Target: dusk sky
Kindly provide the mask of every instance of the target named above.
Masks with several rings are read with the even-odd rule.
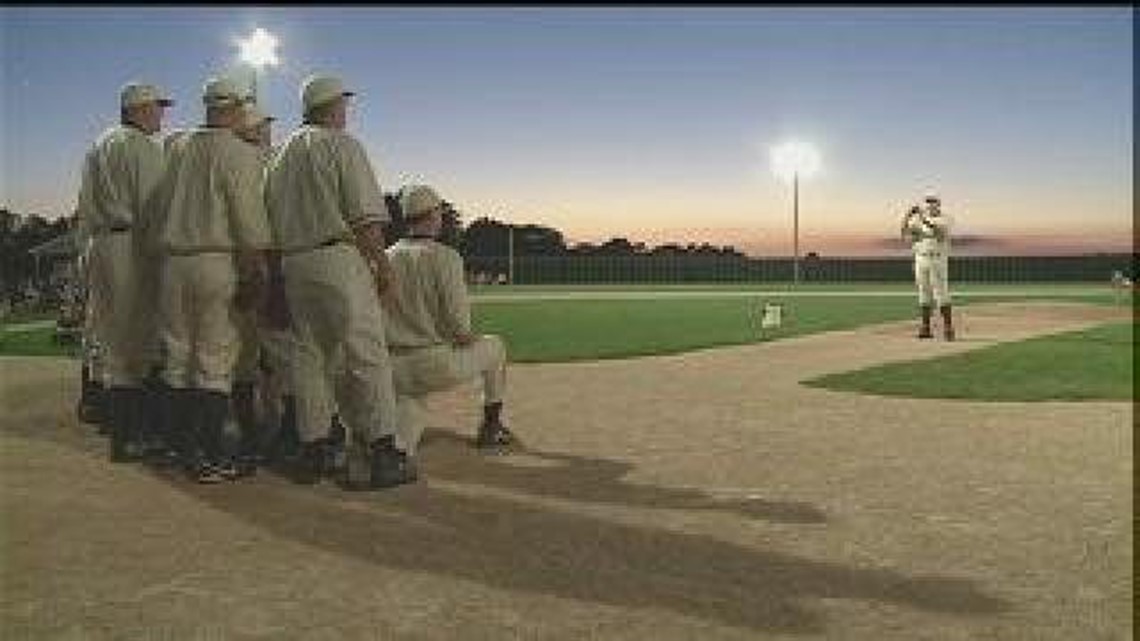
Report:
[[[350,109],[349,129],[364,142],[385,191],[413,181],[433,184],[470,221],[479,216],[559,228],[571,243],[622,236],[634,241],[731,244],[751,255],[791,255],[792,187],[773,176],[768,149],[791,138],[814,143],[822,156],[822,171],[800,184],[801,249],[827,255],[902,255],[906,250],[887,246],[906,207],[933,189],[964,237],[957,254],[1043,254],[1132,250],[1133,186],[1133,9],[1126,7],[883,8],[857,7],[608,8],[604,7],[399,8],[379,7],[3,8],[2,207],[55,218],[73,211],[83,155],[97,134],[118,120],[118,89],[133,78],[160,85],[176,99],[165,127],[187,127],[202,121],[201,87],[207,76],[237,68],[237,40],[259,26],[279,37],[281,64],[258,77],[262,105],[279,118],[273,135],[278,142],[300,121],[299,83],[309,72],[337,73],[358,95]]]

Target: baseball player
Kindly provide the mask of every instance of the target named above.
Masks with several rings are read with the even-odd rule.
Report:
[[[506,380],[506,348],[498,336],[472,334],[462,257],[453,249],[435,240],[441,231],[445,205],[434,190],[424,185],[412,185],[401,190],[400,203],[410,233],[386,250],[395,282],[388,294],[382,298],[386,315],[386,337],[393,356],[394,379],[398,397],[402,447],[414,453],[422,432],[421,415],[424,397],[431,392],[446,390],[475,379],[482,379],[483,420],[475,437],[478,448],[499,450],[515,443],[514,435],[502,424],[501,416]]]
[[[138,266],[141,244],[133,229],[148,204],[163,171],[163,148],[154,137],[161,129],[166,108],[174,103],[155,85],[133,82],[123,87],[120,94],[120,124],[105,131],[86,155],[77,207],[81,242],[85,246],[91,337],[100,346],[111,433],[110,459],[117,462],[137,459],[142,453],[143,434],[146,426],[144,381],[148,362],[147,343],[137,339],[147,331],[140,325],[150,316],[135,306],[150,302],[137,296],[141,279]]]
[[[286,297],[293,324],[293,384],[302,446],[290,474],[296,483],[313,484],[327,471],[331,409],[327,391],[332,390],[341,418],[355,441],[369,447],[370,488],[391,487],[416,480],[415,464],[396,444],[397,412],[378,292],[387,287],[388,271],[381,225],[390,217],[362,143],[345,131],[349,92],[338,77],[317,75],[306,78],[301,87],[304,123],[290,135],[267,168],[266,199],[275,242],[281,251]]]
[[[274,249],[268,252],[268,278],[266,295],[262,304],[255,312],[238,316],[242,336],[242,347],[235,376],[234,409],[239,423],[242,427],[241,462],[245,471],[251,471],[257,462],[294,453],[296,439],[295,402],[291,389],[291,353],[293,346],[290,315],[285,297],[280,252]],[[235,131],[238,136],[260,150],[267,166],[275,151],[272,144],[272,122],[276,119],[265,113],[253,102],[247,104],[242,126]]]
[[[159,333],[166,358],[163,378],[175,392],[176,414],[183,420],[184,452],[193,457],[192,473],[201,483],[214,483],[237,476],[237,470],[225,449],[223,432],[230,405],[230,395],[240,342],[234,316],[255,305],[266,277],[263,251],[269,247],[270,238],[263,197],[262,155],[233,134],[243,115],[243,97],[234,83],[226,78],[211,78],[204,87],[205,125],[185,132],[171,142],[154,212],[153,239],[162,259],[158,312]]]
[[[951,299],[948,284],[948,263],[950,252],[950,232],[952,220],[941,212],[940,199],[935,195],[928,195],[925,199],[925,208],[916,205],[911,208],[903,219],[901,229],[904,240],[911,242],[914,253],[914,272],[918,293],[921,316],[921,325],[918,335],[920,339],[932,338],[931,319],[934,304],[938,306],[943,322],[944,338],[949,341],[956,339],[952,320]]]
[[[238,329],[240,343],[232,393],[233,411],[241,432],[241,439],[238,449],[239,472],[254,472],[261,443],[261,426],[256,401],[258,397],[265,398],[266,394],[257,394],[258,382],[269,378],[262,376],[263,344],[266,338],[266,328],[261,325],[264,318],[264,305],[243,310],[235,318]],[[254,103],[247,99],[242,111],[241,117],[234,131],[238,138],[253,146],[258,152],[263,165],[267,164],[272,154],[271,135],[271,124],[274,118],[266,114]]]

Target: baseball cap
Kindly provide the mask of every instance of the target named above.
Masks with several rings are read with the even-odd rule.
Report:
[[[205,84],[203,90],[203,102],[209,105],[219,106],[228,104],[245,102],[247,98],[242,90],[232,79],[224,77],[211,77]]]
[[[399,201],[401,209],[407,219],[414,219],[429,213],[433,210],[443,206],[443,201],[432,188],[426,185],[411,185],[401,188]]]
[[[165,106],[173,105],[173,101],[167,96],[155,85],[135,82],[130,82],[123,86],[120,95],[121,108],[123,108],[150,103],[155,103]]]
[[[338,77],[326,75],[310,75],[302,84],[302,96],[303,110],[307,112],[316,107],[342,96],[354,96],[354,92],[345,90],[342,80]]]
[[[924,198],[925,202],[930,203],[940,203],[940,200],[938,196],[932,193],[928,193]]]
[[[275,118],[267,114],[259,107],[253,103],[247,103],[243,109],[242,124],[242,128],[252,128],[261,124],[262,122],[275,120]]]

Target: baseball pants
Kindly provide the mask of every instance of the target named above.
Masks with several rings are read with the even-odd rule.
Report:
[[[260,326],[258,330],[260,341],[261,359],[265,366],[257,376],[263,423],[272,426],[280,426],[284,413],[284,398],[292,394],[291,365],[293,344],[291,332],[287,330],[269,329]]]
[[[255,383],[259,376],[259,364],[261,348],[259,337],[258,316],[256,309],[235,311],[235,323],[238,333],[240,343],[234,375],[234,380],[239,383]]]
[[[951,298],[948,286],[948,257],[944,255],[919,255],[915,257],[914,270],[915,278],[918,291],[919,304],[924,306],[935,305],[940,307],[951,304]]]
[[[384,335],[383,317],[373,278],[358,250],[348,242],[287,255],[282,259],[286,298],[292,315],[294,344],[292,370],[299,429],[303,441],[310,442],[326,436],[335,404],[342,421],[355,438],[370,442],[381,436],[396,433],[397,413],[390,361]]]
[[[405,351],[393,355],[393,380],[396,387],[400,429],[396,443],[410,455],[414,454],[424,430],[425,397],[432,392],[444,391],[479,378],[482,384],[482,401],[484,405],[502,402],[506,384],[506,349],[501,339],[494,335],[482,335],[471,345],[460,347],[443,345]]]
[[[237,274],[233,256],[228,253],[202,253],[189,255],[169,255],[164,258],[159,299],[159,335],[166,357],[163,377],[169,386],[180,389],[192,388],[219,392],[229,396],[240,345],[233,304],[236,287]]]
[[[129,387],[140,386],[146,374],[147,342],[139,340],[143,321],[150,318],[149,314],[135,312],[139,292],[137,288],[139,283],[136,272],[136,252],[130,231],[96,235],[89,245],[86,263],[89,289],[88,309],[91,333],[101,347],[102,367],[101,381],[108,387]]]

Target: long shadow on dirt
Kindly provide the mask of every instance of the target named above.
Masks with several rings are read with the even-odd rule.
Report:
[[[931,575],[913,576],[887,569],[851,566],[750,547],[673,529],[615,522],[576,511],[540,504],[535,497],[590,503],[623,504],[638,509],[726,509],[753,518],[808,524],[825,522],[822,513],[811,505],[768,502],[750,509],[709,499],[698,492],[625,483],[621,478],[632,467],[626,463],[546,452],[527,453],[554,465],[524,468],[474,453],[461,436],[433,430],[423,449],[425,479],[415,485],[373,493],[346,493],[332,486],[298,487],[272,474],[225,486],[199,486],[176,474],[155,471],[155,477],[204,503],[281,537],[372,565],[473,581],[498,589],[555,596],[624,608],[656,608],[699,619],[762,632],[817,634],[827,631],[827,620],[811,606],[818,599],[852,599],[957,616],[995,616],[1009,610],[1010,604],[985,592],[968,578]],[[46,424],[4,420],[5,433],[55,442],[97,457],[105,456],[104,441],[88,426],[79,426],[62,412]],[[510,498],[480,494],[479,485],[512,490]]]
[[[633,464],[617,460],[578,456],[564,453],[519,448],[516,454],[501,456],[481,454],[472,446],[471,439],[443,429],[428,429],[423,438],[425,476],[429,478],[494,487],[544,497],[602,504],[613,504],[644,508],[731,511],[753,518],[798,524],[821,524],[826,522],[826,515],[816,507],[802,502],[768,500],[760,497],[758,491],[743,498],[719,498],[698,490],[631,483],[623,479],[635,469]]]

